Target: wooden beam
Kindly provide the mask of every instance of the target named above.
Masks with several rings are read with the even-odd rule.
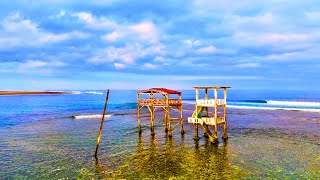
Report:
[[[99,149],[100,140],[102,135],[102,131],[104,122],[105,114],[106,114],[106,110],[108,102],[109,96],[109,90],[108,88],[105,102],[103,113],[102,118],[100,125],[100,129],[99,130],[97,139],[96,144],[95,154],[95,158],[97,158],[98,149]]]

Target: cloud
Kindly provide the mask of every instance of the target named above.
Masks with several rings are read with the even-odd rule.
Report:
[[[154,64],[150,63],[146,63],[143,65],[144,69],[156,69],[158,66]]]
[[[298,55],[302,53],[298,52],[287,52],[289,53],[274,54],[268,55],[268,59],[275,60],[287,60],[291,58],[293,58]]]
[[[47,65],[47,63],[43,61],[35,60],[28,60],[27,62],[19,66],[21,67],[18,68],[22,69],[26,69],[35,68],[43,67]]]
[[[164,57],[160,56],[156,56],[154,59],[155,62],[166,62],[166,59]]]
[[[153,43],[157,43],[158,41],[158,31],[155,25],[151,22],[143,22],[130,26],[130,29],[138,35],[140,39],[145,40],[147,40]]]
[[[123,69],[127,66],[125,64],[117,63],[113,63],[113,64],[115,68],[115,69],[120,70],[118,69]]]
[[[118,32],[115,31],[109,34],[105,34],[107,35],[102,36],[102,39],[106,41],[113,42],[117,41],[120,37],[121,38],[122,35]]]
[[[136,43],[134,44],[126,44],[126,45],[122,47],[118,47],[110,46],[104,49],[97,52],[95,53],[98,54],[94,56],[87,61],[89,62],[97,64],[108,62],[119,61],[123,63],[128,64],[133,64],[139,59],[150,55],[154,56],[155,55],[162,54],[163,52],[163,48],[165,48],[161,45],[159,45],[145,46],[141,44]]]
[[[45,67],[60,67],[65,66],[65,63],[64,63],[60,61],[52,61],[48,62],[40,60],[27,60],[27,61],[21,64],[18,68],[18,70],[26,70],[38,68]]]
[[[193,76],[187,75],[185,76],[178,76],[172,77],[173,79],[180,80],[187,80],[185,81],[194,80],[232,80],[251,80],[262,79],[261,77],[253,76],[222,76]]]
[[[256,63],[241,63],[243,64],[239,64],[235,65],[235,67],[244,68],[255,68],[260,67],[260,64]]]
[[[317,24],[320,20],[320,11],[309,11],[311,12],[306,12],[305,15],[306,19],[313,22],[317,22]]]
[[[203,54],[208,54],[213,53],[217,51],[217,48],[211,45],[209,46],[200,48],[196,50],[198,52],[196,53]]]
[[[80,21],[81,21],[85,24],[87,28],[97,30],[106,30],[113,29],[117,27],[117,23],[105,17],[99,17],[101,18],[94,17],[91,13],[83,12],[77,12],[79,13],[75,13],[72,15],[78,17]]]
[[[128,41],[144,43],[152,44],[156,44],[159,43],[159,31],[155,24],[151,22],[139,22],[141,23],[133,24],[117,24],[117,27],[113,29],[113,31],[102,36],[102,39],[106,41],[107,42],[119,42],[124,41],[128,42]]]
[[[0,23],[2,29],[0,32],[0,49],[7,49],[17,47],[34,46],[38,46],[53,43],[57,43],[65,41],[72,39],[84,39],[89,37],[91,35],[78,31],[74,31],[66,33],[55,34],[55,33],[48,32],[38,27],[39,26],[31,21],[31,20],[23,18],[21,16],[18,12],[4,18]]]
[[[320,57],[319,49],[320,43],[319,11],[314,0],[301,1],[277,0],[271,0],[267,2],[247,0],[239,1],[226,0],[222,1],[203,0],[166,2],[166,1],[152,2],[142,1],[136,2],[131,6],[127,6],[127,1],[95,0],[89,4],[83,0],[60,1],[42,0],[37,4],[27,6],[31,2],[24,0],[19,1],[13,0],[14,7],[0,1],[1,10],[0,17],[0,35],[1,73],[16,73],[19,68],[27,72],[51,72],[53,76],[59,76],[64,80],[77,74],[79,82],[89,76],[93,77],[97,73],[113,72],[115,77],[120,73],[130,73],[144,77],[152,74],[157,81],[162,76],[166,75],[180,79],[198,80],[210,83],[214,80],[217,84],[221,78],[231,83],[238,78],[244,81],[262,77],[273,79],[272,76],[301,76],[289,68],[282,68],[286,66],[290,67],[293,63],[302,69],[317,64]],[[319,77],[319,73],[307,69],[304,75],[312,78]],[[13,13],[17,8],[21,13]],[[227,76],[214,76],[221,74]],[[187,84],[191,82],[181,82]]]

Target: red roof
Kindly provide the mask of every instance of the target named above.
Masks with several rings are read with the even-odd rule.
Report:
[[[173,90],[165,88],[152,88],[148,89],[139,91],[141,93],[158,93],[165,94],[163,93],[170,94],[176,94],[180,95],[182,93],[179,91]]]

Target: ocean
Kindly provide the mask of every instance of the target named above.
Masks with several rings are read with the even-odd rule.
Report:
[[[184,121],[186,134],[180,135],[178,128],[174,130],[172,138],[166,137],[163,128],[163,113],[157,110],[155,136],[150,136],[149,121],[147,117],[142,120],[143,133],[139,135],[137,130],[136,107],[136,90],[111,90],[103,134],[101,141],[98,161],[93,157],[96,137],[99,127],[105,99],[106,91],[90,90],[73,91],[74,94],[0,96],[0,179],[92,179],[118,178],[133,179],[141,179],[145,178],[160,179],[178,178],[183,179],[194,179],[271,178],[280,179],[284,178],[315,179],[320,178],[320,92],[316,91],[234,90],[230,89],[228,93],[228,128],[229,140],[225,141],[219,138],[219,144],[211,145],[203,135],[199,141],[193,141],[193,126]],[[186,120],[194,110],[195,90],[183,90],[184,112],[183,116]],[[147,111],[143,110],[143,117],[148,115]],[[205,96],[201,92],[200,97]]]

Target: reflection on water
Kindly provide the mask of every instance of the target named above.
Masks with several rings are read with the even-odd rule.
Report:
[[[193,142],[194,147],[183,143],[184,137],[182,135],[182,143],[179,147],[173,138],[166,137],[164,142],[162,142],[153,136],[146,138],[140,134],[137,139],[138,141],[135,152],[121,165],[116,169],[111,172],[103,166],[101,161],[97,160],[96,171],[100,174],[102,178],[125,178],[130,179],[153,178],[159,179],[178,178],[208,179],[229,178],[235,178],[246,175],[242,171],[232,166],[230,160],[230,153],[228,150],[228,141],[223,142],[221,145],[213,144],[206,140],[202,146],[198,140]]]

